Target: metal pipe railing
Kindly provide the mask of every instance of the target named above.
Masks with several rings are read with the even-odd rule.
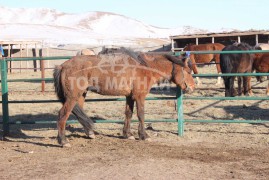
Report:
[[[25,79],[7,79],[7,61],[18,61],[41,60],[60,60],[69,59],[73,56],[56,56],[54,57],[44,57],[22,58],[5,58],[1,60],[1,78],[2,94],[2,98],[3,122],[4,135],[7,135],[9,132],[9,126],[10,122],[9,119],[9,115],[8,104],[21,103],[51,103],[60,102],[57,100],[48,100],[26,101],[8,101],[8,82],[26,82],[49,81],[47,82],[54,80],[51,78],[47,78]],[[184,130],[184,122],[189,122],[222,123],[265,123],[269,122],[269,121],[265,120],[184,120],[183,113],[183,101],[188,99],[193,100],[255,100],[269,100],[269,97],[184,97],[180,89],[177,89],[176,97],[154,97],[146,98],[146,100],[166,100],[177,99],[177,111],[178,119],[176,120],[171,119],[163,120],[148,120],[145,122],[178,122],[178,134],[182,137]],[[224,54],[235,53],[233,54],[242,53],[269,53],[269,50],[253,50],[251,51],[190,51],[191,54]],[[236,76],[269,76],[269,73],[233,73],[229,74],[206,74],[192,75],[195,77],[199,77]],[[125,98],[105,98],[103,99],[94,99],[86,100],[87,102],[98,101],[125,101]],[[123,123],[123,120],[97,120],[98,123],[111,123],[109,122]],[[47,123],[54,122],[56,121],[37,121],[37,123]],[[176,55],[179,55],[185,52],[177,52]],[[24,123],[18,121],[17,123]]]

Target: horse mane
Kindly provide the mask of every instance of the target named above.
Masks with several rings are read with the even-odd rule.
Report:
[[[251,46],[247,43],[243,42],[240,43],[234,43],[233,45],[238,47],[242,49],[252,50],[255,48]]]
[[[178,58],[178,57],[170,55],[171,54],[164,54],[165,59],[166,58],[171,62],[179,65],[183,67],[185,66],[184,62],[182,61],[183,60]]]
[[[98,55],[105,54],[123,54],[127,55],[131,57],[135,60],[140,64],[146,66],[148,66],[145,60],[139,56],[140,52],[136,52],[133,50],[129,48],[123,47],[119,47],[121,48],[113,49],[104,49],[100,52],[99,53]]]

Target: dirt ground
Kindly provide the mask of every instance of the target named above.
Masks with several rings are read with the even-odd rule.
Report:
[[[269,124],[217,124],[195,123],[185,123],[185,130],[184,137],[177,136],[177,123],[157,123],[147,124],[147,131],[151,137],[152,142],[122,139],[122,124],[104,124],[96,124],[96,139],[87,139],[80,125],[76,124],[68,125],[67,135],[72,146],[71,148],[62,148],[57,144],[56,137],[57,133],[56,124],[10,125],[11,134],[4,141],[0,141],[0,179],[116,179],[230,179],[269,179]],[[269,119],[268,101],[217,101],[185,100],[184,105],[184,119],[248,119]],[[57,120],[57,113],[61,106],[59,103],[42,104],[11,104],[9,108],[11,121],[46,120]],[[46,94],[40,93],[40,83],[9,83],[9,100],[45,100],[56,99],[53,89],[52,84],[46,84]],[[90,117],[97,119],[124,119],[124,102],[88,102],[84,108]],[[175,104],[173,100],[166,100],[162,101],[146,101],[146,119],[176,119]],[[216,78],[201,78],[203,84],[192,94],[185,96],[224,96],[224,89],[216,86]],[[251,78],[254,85],[254,95],[259,96],[265,96],[265,87],[268,81],[257,85],[255,78]],[[8,75],[10,79],[40,77],[39,73],[20,73]],[[170,96],[175,94],[173,87],[168,91],[155,91],[148,96]],[[215,66],[199,68],[204,72],[216,73]],[[132,123],[132,129],[137,139],[137,123]],[[89,92],[87,99],[103,97]],[[51,73],[47,71],[47,77],[51,77]],[[0,131],[2,137],[2,126],[0,125]]]

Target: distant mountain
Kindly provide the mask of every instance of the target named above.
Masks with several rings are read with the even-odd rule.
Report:
[[[76,14],[65,13],[53,9],[43,8],[14,8],[0,7],[0,39],[39,39],[47,42],[93,44],[117,44],[118,41],[127,41],[128,39],[139,38],[169,38],[170,35],[175,35],[207,33],[207,30],[187,26],[171,29],[155,27],[134,19],[122,15],[105,12],[91,12]]]

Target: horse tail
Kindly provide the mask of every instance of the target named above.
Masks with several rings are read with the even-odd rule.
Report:
[[[63,87],[61,83],[61,76],[62,68],[61,66],[57,66],[54,70],[53,77],[54,81],[55,93],[56,93],[58,98],[61,102],[62,103],[64,103],[66,100],[64,93]]]
[[[77,102],[72,111],[72,112],[77,118],[79,122],[83,125],[84,129],[87,130],[84,128],[88,128],[86,129],[90,128],[88,127],[92,128],[94,123],[96,122],[96,121],[87,116],[85,112],[83,110],[79,105]],[[85,131],[88,132],[89,130]]]
[[[232,69],[231,59],[232,57],[228,54],[220,54],[220,65],[222,73],[230,73]]]

